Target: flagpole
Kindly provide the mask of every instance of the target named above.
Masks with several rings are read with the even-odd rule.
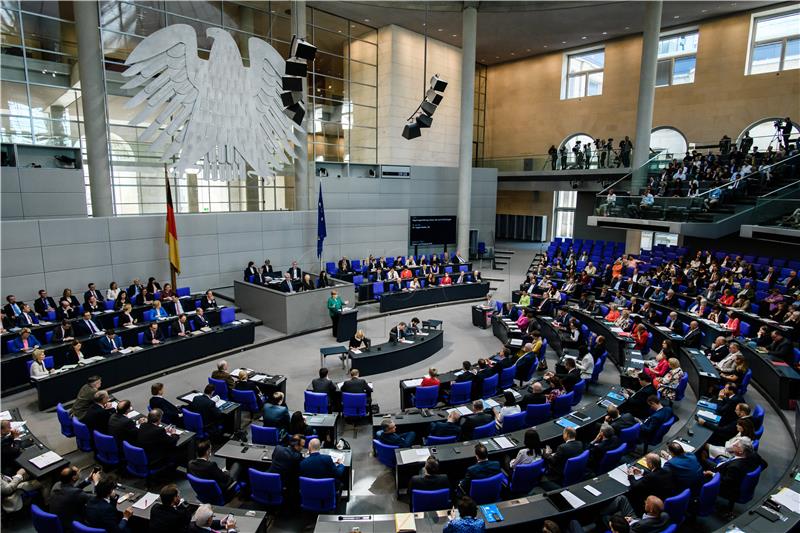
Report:
[[[177,288],[177,274],[171,260],[169,261],[170,269],[170,274],[171,284],[174,292]],[[168,167],[166,163],[164,165],[165,177],[168,187],[170,186],[169,182],[169,178]]]

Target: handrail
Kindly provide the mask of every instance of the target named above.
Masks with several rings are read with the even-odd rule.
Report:
[[[725,188],[729,188],[734,185],[738,183],[742,180],[747,179],[753,175],[761,173],[762,169],[758,169],[745,176],[738,178],[732,182],[727,182],[723,184],[703,192],[697,195],[698,198],[707,195],[712,191]],[[796,154],[796,155],[783,159],[772,164],[765,168],[768,169],[796,158],[800,157],[800,154]]]
[[[757,198],[757,200],[765,199],[766,198],[775,193],[777,193],[783,190],[797,185],[800,184],[800,179],[797,180],[792,182],[780,188],[770,192],[762,196]]]
[[[629,177],[636,171],[649,164],[654,160],[660,156],[666,149],[658,152],[644,163],[638,167],[632,170],[627,174],[610,185],[606,187],[597,193],[595,197],[600,197],[603,193],[612,188],[617,184]]]

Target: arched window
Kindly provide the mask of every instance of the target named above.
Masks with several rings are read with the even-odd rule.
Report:
[[[654,128],[651,133],[650,146],[652,150],[665,150],[667,158],[674,159],[682,159],[686,154],[688,147],[687,141],[684,135],[678,130],[672,127],[666,126]]]
[[[758,147],[759,151],[765,152],[770,145],[775,151],[782,145],[782,141],[778,139],[775,123],[777,121],[783,122],[785,117],[768,117],[755,122],[750,125],[741,132],[736,140],[738,145],[745,131],[749,131],[749,135],[753,140],[753,147]],[[791,139],[797,139],[800,130],[797,123],[793,121]]]
[[[584,133],[577,133],[569,136],[560,144],[559,148],[564,147],[566,148],[567,156],[567,169],[577,167],[577,163],[573,149],[579,141],[580,142],[581,151],[586,144],[587,143],[591,143],[591,168],[597,168],[597,156],[594,144],[594,138]],[[581,155],[582,168],[590,168],[585,165],[585,161]],[[561,168],[559,162],[559,170]]]

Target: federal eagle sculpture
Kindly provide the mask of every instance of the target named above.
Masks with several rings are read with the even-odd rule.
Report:
[[[284,112],[281,102],[281,78],[285,69],[285,61],[275,49],[263,40],[253,37],[248,40],[249,67],[245,67],[236,43],[227,31],[217,28],[206,29],[206,35],[214,41],[207,60],[198,58],[196,32],[190,25],[178,24],[160,29],[143,40],[128,57],[123,75],[131,79],[121,88],[126,89],[142,88],[126,105],[128,109],[147,104],[131,121],[130,125],[150,124],[139,137],[143,142],[151,142],[149,150],[162,154],[161,162],[168,163],[176,161],[174,170],[177,176],[182,176],[188,168],[197,167],[200,160],[204,179],[225,180],[243,179],[251,172],[266,178],[274,175],[293,161],[295,144],[305,141],[305,132],[294,124]]]

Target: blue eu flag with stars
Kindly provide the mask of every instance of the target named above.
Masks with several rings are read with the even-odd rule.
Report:
[[[321,258],[323,247],[323,242],[327,235],[323,199],[322,188],[320,183],[318,203],[318,225],[317,248],[317,257]]]

